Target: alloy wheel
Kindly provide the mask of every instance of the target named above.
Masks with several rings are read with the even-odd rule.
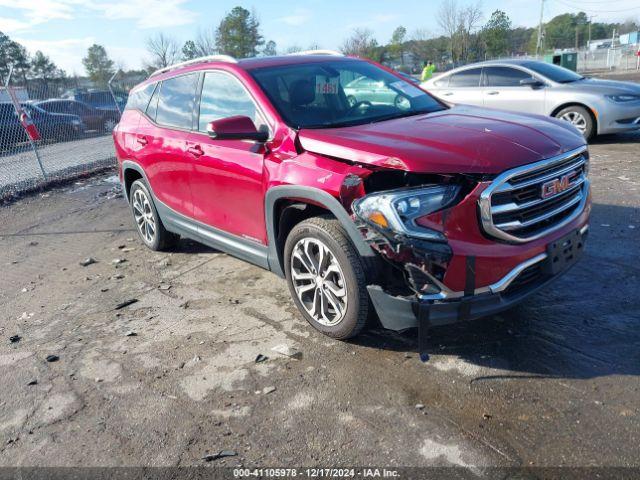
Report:
[[[347,308],[347,291],[344,274],[331,250],[319,239],[306,237],[298,241],[294,247],[291,256],[291,278],[298,299],[308,314],[317,322],[326,326],[335,326],[344,318]]]
[[[107,132],[112,132],[116,125],[116,121],[112,120],[113,119],[109,119],[104,121],[104,130]]]
[[[141,189],[137,189],[134,193],[132,203],[134,218],[139,231],[141,235],[147,243],[152,243],[156,234],[156,224],[150,202],[145,192]]]
[[[574,126],[583,134],[585,133],[587,126],[587,121],[585,117],[581,113],[573,111],[569,111],[560,116],[560,119],[566,121],[570,123]]]

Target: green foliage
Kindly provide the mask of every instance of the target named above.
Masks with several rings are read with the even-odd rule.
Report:
[[[505,12],[497,10],[492,13],[491,17],[484,27],[481,34],[486,48],[486,54],[491,57],[495,57],[507,54],[510,48],[509,34],[511,30],[511,21]]]
[[[115,71],[114,68],[114,62],[109,58],[105,49],[102,45],[94,44],[87,50],[87,56],[82,59],[82,62],[90,79],[98,85],[103,86],[107,85],[108,81]]]
[[[64,72],[58,69],[48,56],[44,55],[41,51],[37,51],[31,61],[30,75],[33,78],[44,80],[54,79],[64,77]]]
[[[12,66],[14,70],[13,79],[19,78],[25,80],[30,67],[28,51],[22,45],[12,40],[4,33],[0,32],[0,80],[4,83]]]
[[[198,53],[196,43],[192,40],[187,40],[184,44],[181,51],[182,54],[182,58],[184,61],[191,60],[198,57]]]
[[[270,40],[265,44],[265,46],[262,52],[262,55],[267,56],[273,56],[277,55],[276,41]]]
[[[352,55],[377,61],[381,60],[384,53],[384,47],[380,47],[377,41],[373,36],[373,32],[368,29],[355,29],[350,37],[346,39],[340,49],[345,55]]]
[[[395,58],[400,59],[401,64],[404,64],[404,45],[405,39],[407,32],[405,27],[399,25],[394,31],[392,35],[391,42],[388,48],[391,55]]]
[[[258,53],[258,47],[264,44],[263,38],[259,31],[259,22],[255,15],[242,7],[237,6],[221,21],[216,31],[215,43],[219,53],[230,55],[236,58],[243,58],[256,56]]]

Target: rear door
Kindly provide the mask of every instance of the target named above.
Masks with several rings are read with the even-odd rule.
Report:
[[[187,147],[192,164],[191,177],[195,219],[209,226],[266,245],[263,180],[263,172],[265,152],[264,146],[253,141],[239,140],[217,140],[210,138],[206,131],[207,123],[218,119],[239,115],[247,116],[252,119],[259,130],[269,128],[263,115],[249,92],[237,78],[229,73],[217,70],[204,72],[195,131],[190,135]]]
[[[482,67],[477,67],[460,71],[449,76],[449,80],[448,85],[437,92],[437,95],[446,101],[452,102],[458,104],[466,104],[478,106],[483,106],[483,98],[481,82],[482,74]]]
[[[520,81],[531,79],[532,75],[525,71],[516,68],[504,66],[492,66],[483,68],[484,98],[484,104],[486,107],[502,109],[528,113],[540,114],[544,114],[546,89],[544,86],[532,88],[530,85],[521,85]]]
[[[189,73],[164,80],[156,89],[144,115],[140,119],[135,140],[135,157],[142,164],[156,198],[166,206],[179,213],[189,217],[193,216],[192,196],[189,184],[193,167],[191,158],[186,152],[186,144],[192,128],[196,89],[198,82],[198,73]]]

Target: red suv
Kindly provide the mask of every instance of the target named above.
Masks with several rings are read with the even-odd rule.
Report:
[[[568,269],[581,254],[588,227],[590,188],[587,178],[589,157],[583,136],[568,123],[544,117],[445,104],[396,73],[370,61],[330,54],[310,54],[237,60],[223,56],[198,59],[161,70],[133,90],[114,135],[122,183],[142,241],[153,250],[169,249],[183,235],[285,276],[294,301],[305,319],[324,334],[343,340],[358,334],[375,311],[383,327],[395,330],[436,325],[486,316],[512,306]]]

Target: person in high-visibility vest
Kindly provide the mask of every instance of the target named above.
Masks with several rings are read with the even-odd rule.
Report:
[[[422,71],[421,77],[421,81],[423,82],[428,80],[432,78],[433,74],[436,70],[436,66],[430,61],[428,61],[424,63],[424,67]]]

